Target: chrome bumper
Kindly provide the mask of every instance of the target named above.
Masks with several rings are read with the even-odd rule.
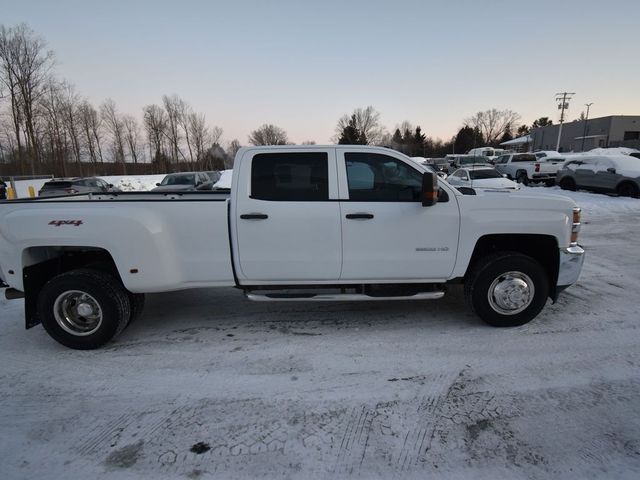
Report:
[[[567,287],[573,284],[578,280],[584,261],[584,249],[577,245],[560,249],[559,256],[559,267],[557,285],[559,287]]]

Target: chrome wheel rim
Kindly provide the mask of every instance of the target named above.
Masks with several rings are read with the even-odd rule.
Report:
[[[522,272],[511,271],[499,275],[491,284],[488,291],[488,300],[491,307],[497,312],[504,315],[514,315],[520,313],[530,306],[533,300],[535,292],[534,284],[530,277]]]
[[[95,333],[101,326],[103,319],[103,312],[97,300],[92,296],[85,292],[77,290],[70,290],[62,293],[56,298],[53,307],[53,313],[56,321],[61,328],[66,332],[75,336],[86,336]]]

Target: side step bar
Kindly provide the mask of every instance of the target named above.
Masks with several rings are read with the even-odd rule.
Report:
[[[309,294],[305,293],[293,294],[281,294],[275,293],[267,294],[245,293],[246,297],[252,301],[264,302],[295,301],[299,302],[306,301],[380,301],[403,300],[432,300],[442,298],[446,292],[442,291],[434,291],[432,292],[421,292],[413,295],[401,296],[373,296],[362,294]]]

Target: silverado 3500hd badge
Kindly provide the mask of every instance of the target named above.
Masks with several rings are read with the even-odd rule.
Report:
[[[83,220],[51,220],[48,225],[52,225],[58,227],[62,226],[63,225],[68,225],[79,226],[83,224]]]

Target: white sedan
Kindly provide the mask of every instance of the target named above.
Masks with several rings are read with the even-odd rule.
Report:
[[[477,167],[471,167],[461,168],[452,173],[447,179],[448,183],[455,187],[486,188],[494,188],[520,190],[520,184],[506,178],[492,167],[479,166]]]

